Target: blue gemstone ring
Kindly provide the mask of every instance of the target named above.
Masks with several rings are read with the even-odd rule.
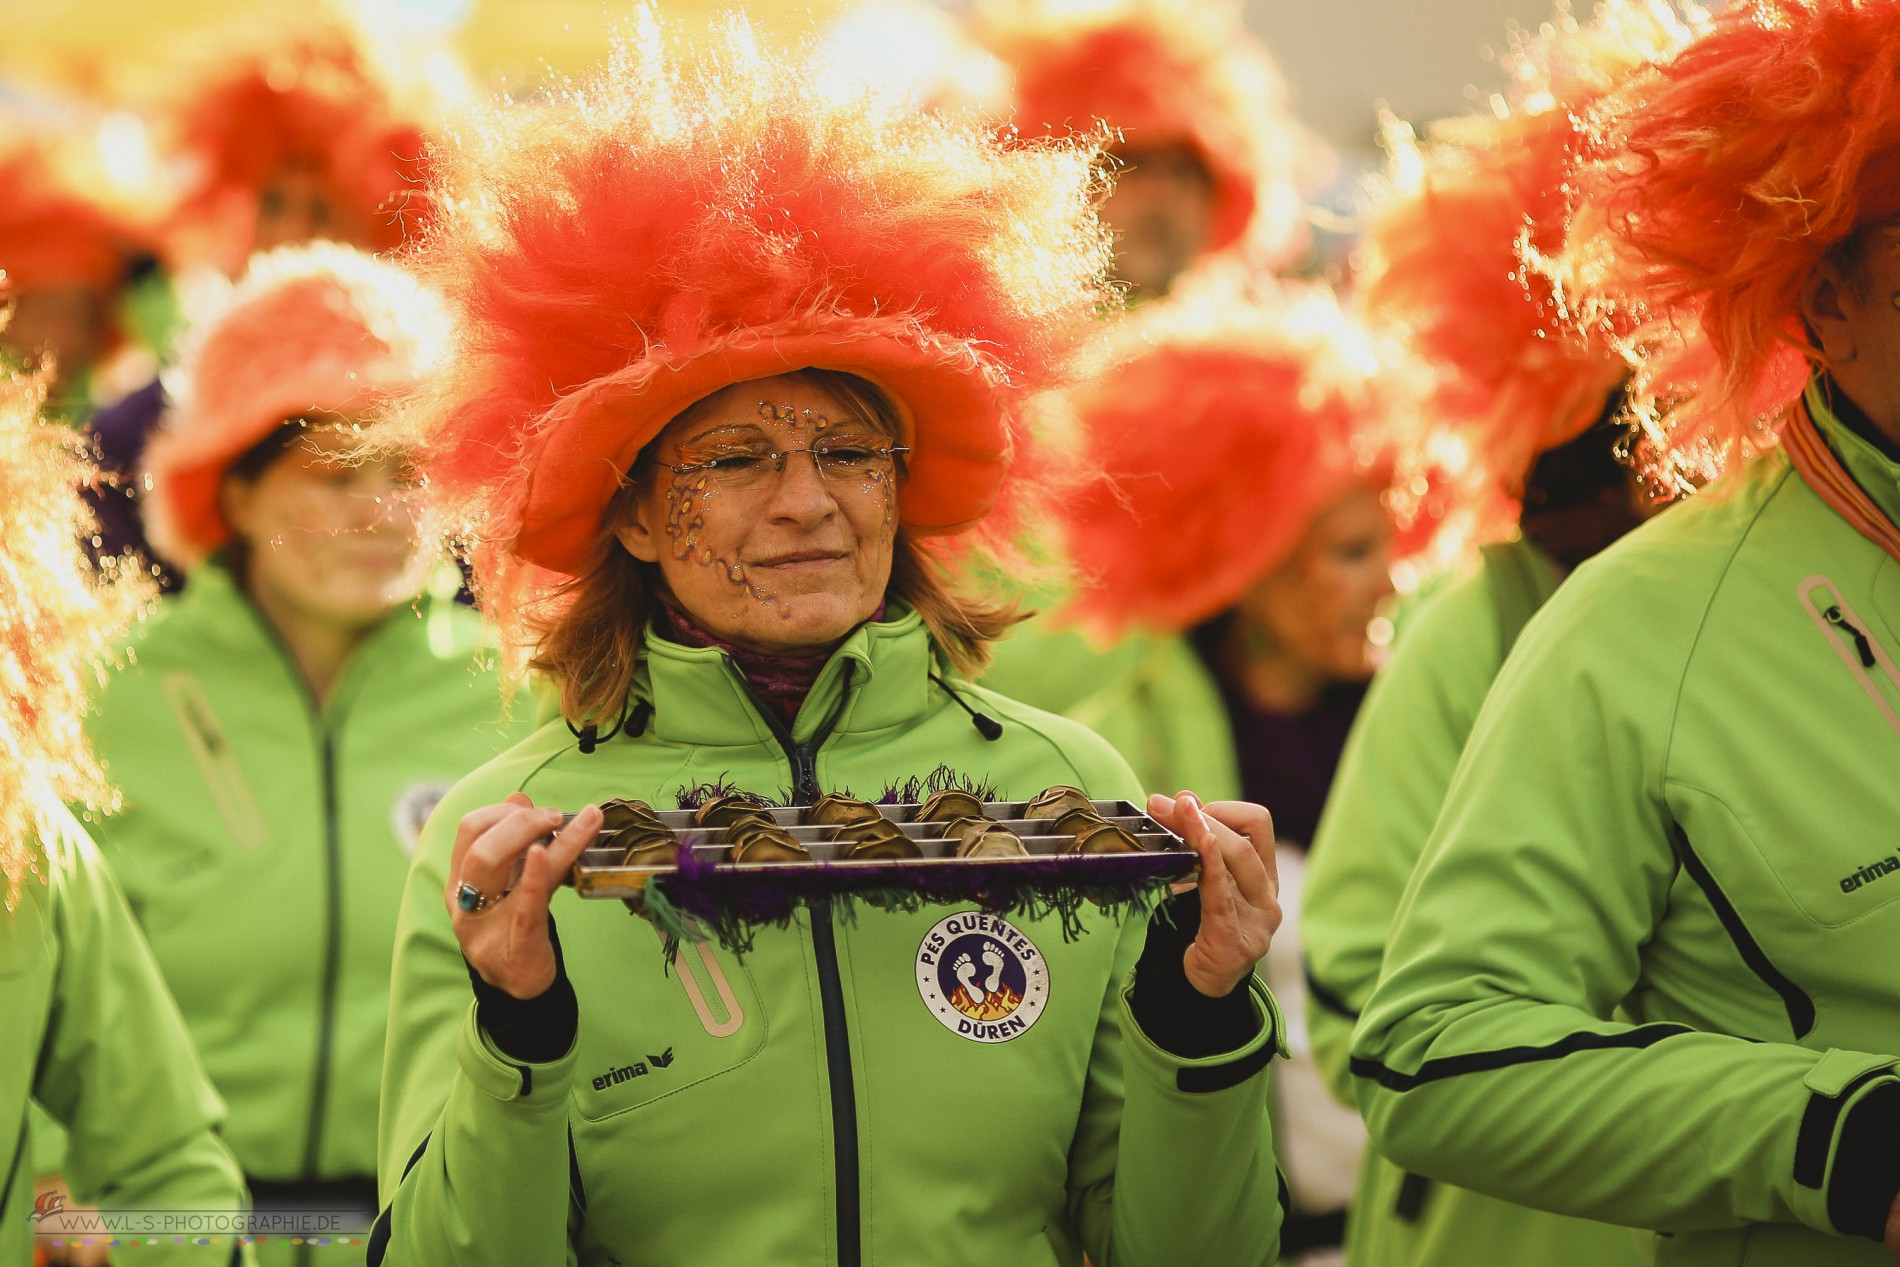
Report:
[[[498,903],[509,895],[512,890],[505,890],[500,894],[491,898],[469,883],[463,882],[458,887],[456,893],[456,903],[462,911],[472,914],[479,913]]]

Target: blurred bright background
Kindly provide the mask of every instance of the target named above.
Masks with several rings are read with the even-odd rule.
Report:
[[[1532,27],[1550,17],[1550,4],[1526,0],[1249,0],[1246,21],[1271,47],[1289,81],[1297,113],[1356,169],[1375,153],[1376,103],[1383,101],[1404,118],[1423,120],[1464,111],[1500,86],[1494,58],[1513,23]],[[93,82],[132,61],[162,66],[170,49],[188,49],[193,31],[277,9],[295,13],[310,7],[295,0],[0,0],[7,38],[0,50],[0,75],[14,92]],[[478,77],[519,87],[585,68],[598,58],[615,23],[624,20],[633,6],[611,0],[354,0],[370,20],[423,32],[448,33]],[[792,37],[820,32],[854,7],[845,0],[659,0],[671,30],[684,34],[709,28],[722,14],[739,9],[770,35]],[[937,0],[938,9],[959,13],[961,0]]]

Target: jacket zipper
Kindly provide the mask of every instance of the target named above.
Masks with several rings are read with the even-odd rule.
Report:
[[[1900,672],[1887,652],[1868,632],[1869,624],[1843,600],[1836,585],[1827,576],[1817,575],[1804,579],[1799,586],[1799,597],[1809,614],[1891,728],[1900,736]]]
[[[342,931],[341,858],[338,822],[334,743],[327,727],[321,733],[321,782],[324,828],[325,870],[325,939],[320,994],[318,1045],[303,1168],[305,1180],[317,1179],[332,1064],[337,994],[339,987]]]
[[[809,907],[814,955],[818,977],[834,1146],[835,1213],[838,1267],[862,1267],[859,1148],[854,1079],[835,931],[829,902],[816,902]],[[786,755],[791,769],[794,801],[809,804],[819,797],[815,767],[817,750],[827,740],[840,719],[848,701],[856,661],[843,662],[839,701],[809,741],[800,745],[774,710],[759,697],[731,656],[726,660],[740,685]]]

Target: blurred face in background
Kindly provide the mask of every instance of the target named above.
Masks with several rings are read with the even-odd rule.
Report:
[[[354,211],[336,200],[317,170],[309,166],[292,164],[281,169],[269,185],[259,194],[253,251],[265,251],[280,246],[324,239],[369,248],[368,228]]]
[[[245,591],[280,630],[287,622],[363,631],[381,622],[397,606],[413,599],[420,590],[430,559],[420,548],[413,496],[403,464],[391,458],[364,459],[356,454],[353,434],[342,425],[308,426],[256,474],[232,473],[224,484],[225,514],[239,543]]]
[[[1239,605],[1239,616],[1266,654],[1294,660],[1313,677],[1342,681],[1365,681],[1374,669],[1367,629],[1394,589],[1390,574],[1393,526],[1377,490],[1363,486],[1350,489],[1319,514],[1286,562],[1247,593]]]
[[[57,368],[55,395],[59,384],[73,382],[104,353],[109,338],[109,294],[89,286],[74,284],[23,291],[11,297],[12,316],[0,334],[0,343],[22,365],[36,364],[41,357],[53,357]]]
[[[1152,297],[1166,294],[1179,276],[1205,251],[1211,230],[1215,189],[1213,177],[1197,153],[1184,143],[1143,148],[1126,148],[1114,152],[1120,165],[1112,192],[1100,210],[1101,218],[1114,234],[1115,276],[1133,286],[1139,294]]]

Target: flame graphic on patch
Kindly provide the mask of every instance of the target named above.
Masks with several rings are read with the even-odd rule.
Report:
[[[960,985],[949,995],[948,1002],[961,1013],[974,1020],[985,1021],[994,1021],[1005,1017],[1016,1011],[1022,1000],[1023,995],[1005,985],[986,994],[981,1003],[973,1001],[967,989]]]

